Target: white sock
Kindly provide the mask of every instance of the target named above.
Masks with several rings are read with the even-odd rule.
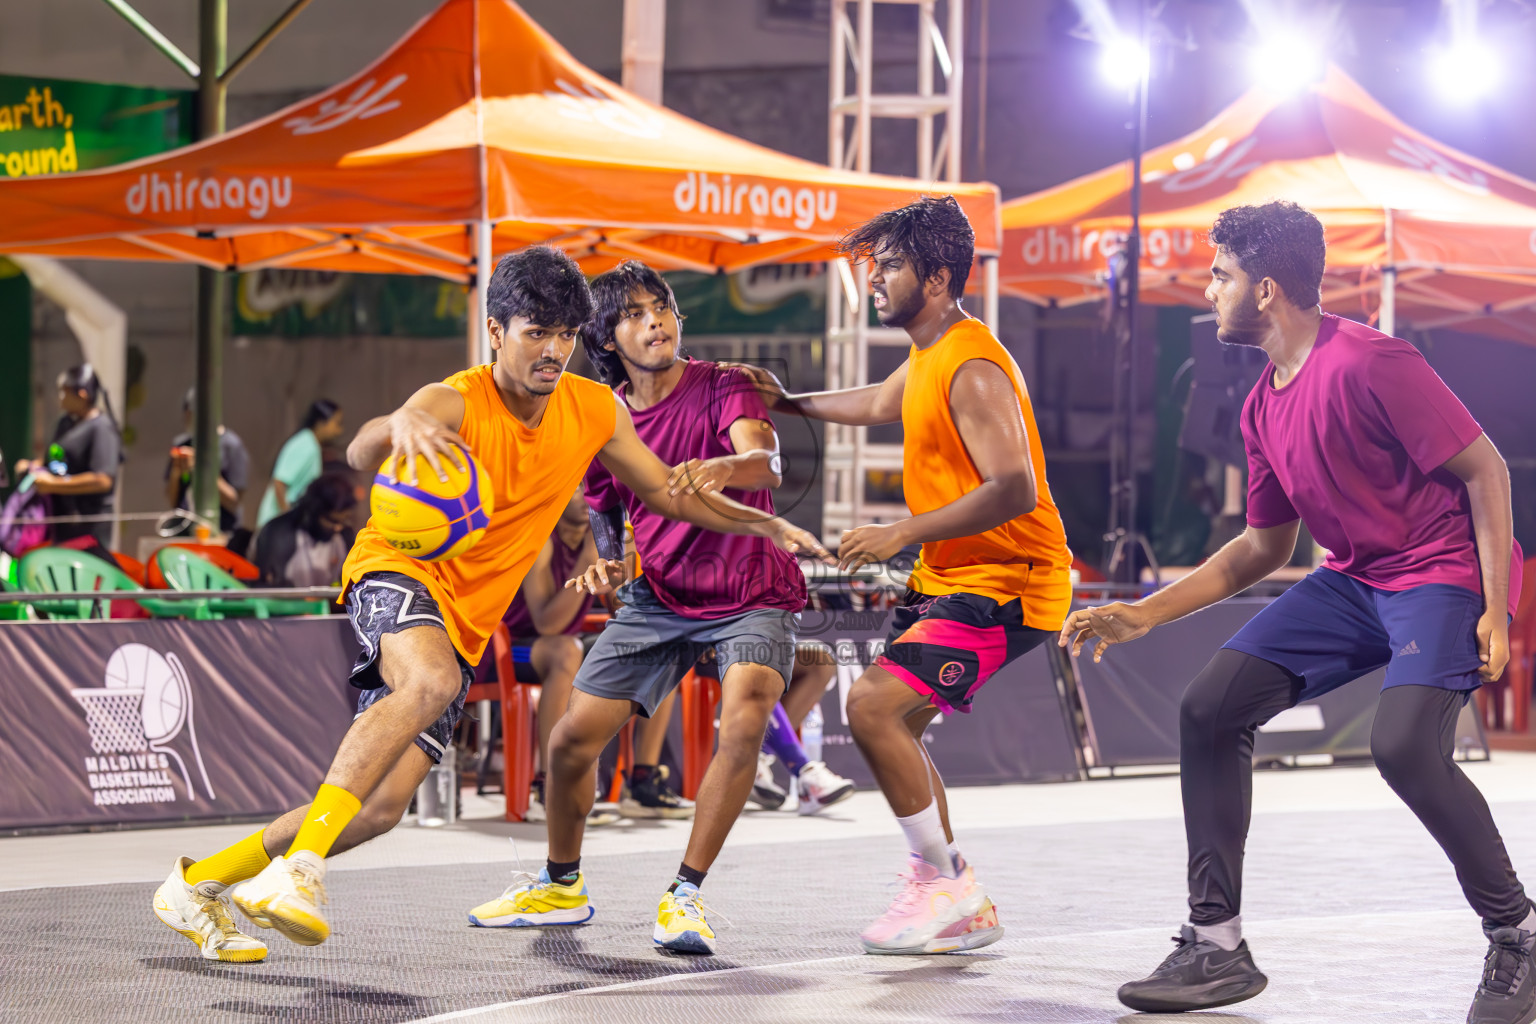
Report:
[[[1533,904],[1530,912],[1518,927],[1522,930],[1527,932],[1536,933],[1536,904]]]
[[[957,870],[961,859],[961,855],[956,841],[950,841],[947,845],[947,851]]]
[[[953,878],[956,874],[953,862],[950,856],[936,799],[922,810],[911,816],[897,818],[912,851],[943,874]]]
[[[1225,951],[1235,951],[1242,941],[1241,915],[1239,915],[1227,921],[1211,925],[1193,925],[1197,940],[1213,942]]]

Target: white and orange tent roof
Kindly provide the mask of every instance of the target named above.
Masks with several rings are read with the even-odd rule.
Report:
[[[276,266],[366,272],[418,272],[467,281],[473,271],[473,223],[491,221],[497,253],[540,241],[564,247],[591,273],[634,256],[661,268],[727,272],[766,262],[827,259],[832,241],[852,226],[923,191],[954,193],[974,222],[978,253],[996,254],[1000,239],[997,190],[989,184],[935,184],[828,168],[739,140],[635,97],[579,63],[511,0],[447,0],[371,67],[316,97],[213,140],[112,169],[0,182],[0,252],[64,257],[180,260],[233,271]]]
[[[1450,325],[1536,339],[1536,184],[1447,147],[1400,122],[1336,67],[1318,85],[1286,101],[1255,89],[1200,129],[1144,155],[1142,291],[1151,302],[1202,304],[1212,251],[1205,236],[1218,213],[1233,206],[1287,198],[1315,212],[1325,224],[1329,248],[1324,305],[1344,311],[1356,301],[1367,314],[1378,308],[1382,265],[1397,267],[1397,320],[1422,328]],[[1043,304],[1070,304],[1103,298],[1107,255],[1118,247],[1129,225],[1129,161],[1003,205],[1004,249],[1000,269],[1002,291]]]

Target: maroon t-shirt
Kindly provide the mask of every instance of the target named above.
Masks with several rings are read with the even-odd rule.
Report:
[[[602,512],[621,504],[633,528],[642,574],[663,604],[681,616],[702,619],[724,618],[767,607],[799,612],[806,604],[806,581],[794,558],[760,537],[718,533],[648,512],[634,493],[620,483],[596,460],[588,470],[586,498],[591,508]],[[730,426],[740,418],[771,419],[751,379],[736,371],[722,369],[714,362],[690,360],[674,390],[658,404],[643,410],[630,409],[639,438],[670,467],[692,459],[708,459],[734,454],[729,437]],[[721,493],[770,517],[776,514],[770,492],[727,488]],[[627,383],[617,390],[627,399]]]
[[[1482,594],[1481,570],[1465,483],[1442,466],[1480,436],[1483,429],[1414,347],[1353,321],[1325,314],[1314,347],[1298,372],[1284,387],[1275,388],[1271,363],[1244,403],[1242,426],[1250,472],[1247,523],[1254,528],[1271,528],[1300,518],[1329,555],[1324,565],[1382,590],[1399,591],[1430,583],[1450,584]],[[1512,615],[1520,595],[1522,551],[1513,545],[1508,609]]]
[[[551,534],[550,542],[552,547],[551,572],[557,588],[562,588],[565,582],[588,566],[577,564],[582,545],[572,548],[565,544],[557,531]],[[513,640],[539,635],[524,598],[523,591],[520,587],[518,592],[503,619]],[[572,620],[560,631],[565,635],[573,635],[580,632],[585,617],[593,602],[593,596],[587,592]]]

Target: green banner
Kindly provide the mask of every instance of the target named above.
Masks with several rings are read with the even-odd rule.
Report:
[[[465,336],[468,293],[464,285],[426,276],[355,274],[320,271],[271,269],[240,274],[233,298],[233,334],[238,335],[271,335],[287,337],[398,336],[431,338]]]
[[[822,334],[825,329],[826,265],[819,263],[767,265],[728,275],[709,275],[687,272],[667,273],[685,320],[686,335],[786,333]]]
[[[465,334],[468,294],[465,286],[433,278],[407,275],[373,275],[301,270],[271,269],[241,274],[233,302],[233,330],[236,335],[269,335],[295,337],[372,335],[377,336],[456,337]],[[673,287],[689,335],[788,333],[820,334],[825,328],[825,267],[820,263],[760,267],[729,276],[678,272],[665,275]]]
[[[190,143],[193,120],[193,93],[188,90],[165,90],[26,76],[0,75],[0,175],[16,177],[86,170],[137,159]]]

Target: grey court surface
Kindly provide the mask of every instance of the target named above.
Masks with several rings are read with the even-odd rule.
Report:
[[[575,930],[484,930],[467,927],[464,910],[501,890],[511,865],[482,861],[333,871],[330,884],[333,937],[321,947],[302,949],[267,931],[274,951],[264,964],[208,964],[149,913],[154,882],[14,888],[0,895],[0,1021],[110,1021],[563,1022],[1098,1022],[1178,1019],[1128,1014],[1113,998],[1118,983],[1145,973],[1165,955],[1182,914],[1183,833],[1176,817],[1015,825],[987,820],[988,791],[970,791],[963,847],[998,904],[1008,937],[971,955],[887,959],[860,955],[855,935],[888,901],[902,846],[895,834],[841,838],[838,821],[815,822],[794,841],[730,844],[704,887],[719,915],[720,955],[707,959],[670,958],[653,951],[649,936],[655,903],[678,860],[675,849],[600,854],[585,862],[599,913],[591,925]],[[1231,1012],[1183,1018],[1190,1021],[1349,1022],[1461,1021],[1479,977],[1485,943],[1442,855],[1407,812],[1373,799],[1374,806],[1257,813],[1249,846],[1248,933],[1259,964],[1272,977],[1268,992]],[[1526,798],[1498,801],[1494,811],[1526,879],[1536,878],[1536,788]],[[152,833],[168,860],[192,829]],[[1000,820],[1038,788],[995,799]],[[1329,772],[1317,772],[1309,785],[1327,790]],[[0,863],[12,847],[30,840],[0,840]],[[666,833],[680,851],[686,829]]]

